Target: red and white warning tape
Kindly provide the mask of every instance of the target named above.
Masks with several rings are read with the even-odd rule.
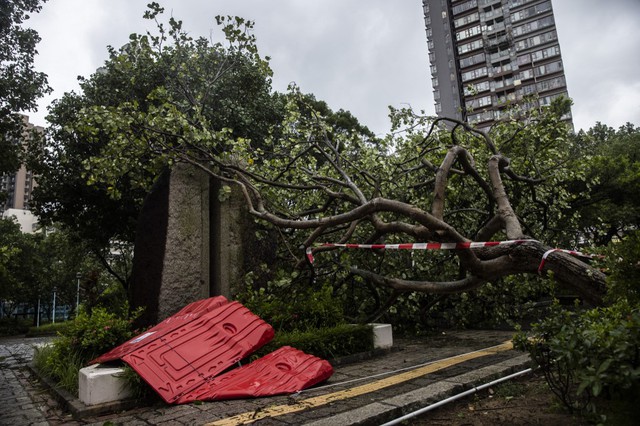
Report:
[[[390,244],[350,244],[324,243],[306,248],[306,256],[311,265],[314,261],[313,248],[339,248],[362,249],[381,249],[404,250],[454,250],[469,249],[498,246],[501,245],[516,245],[528,242],[536,242],[536,240],[530,239],[524,239],[520,240],[512,240],[484,242],[439,243],[412,243]],[[543,255],[537,272],[541,273],[547,258],[552,252],[562,252],[577,256],[589,258],[598,257],[602,257],[583,253],[578,251],[560,249],[555,249],[547,250]]]
[[[568,253],[574,256],[590,258],[602,258],[605,256],[597,255],[592,255],[584,253],[578,251],[561,249],[555,248],[556,249],[551,249],[545,252],[542,257],[541,262],[538,268],[538,274],[541,274],[547,258],[551,253],[556,252]]]
[[[451,250],[470,249],[506,245],[521,244],[527,242],[532,242],[536,240],[524,239],[522,240],[509,240],[503,241],[481,242],[442,243],[413,243],[391,244],[348,244],[326,243],[316,245],[315,248],[332,247],[358,249],[384,249],[407,250]],[[307,258],[312,265],[314,261],[313,247],[307,247],[306,252]]]

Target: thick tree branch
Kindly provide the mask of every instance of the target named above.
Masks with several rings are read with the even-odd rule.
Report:
[[[490,158],[488,166],[490,179],[494,196],[498,207],[497,213],[503,223],[508,239],[515,239],[522,238],[523,234],[517,217],[510,203],[503,184],[500,173],[502,167],[506,167],[509,163],[509,160],[499,155],[495,155]]]
[[[371,272],[353,267],[349,270],[353,274],[361,277],[379,285],[388,287],[398,291],[416,291],[437,294],[450,294],[473,290],[483,284],[485,281],[477,277],[468,277],[461,280],[440,282],[424,281],[411,281],[395,278],[385,277]]]

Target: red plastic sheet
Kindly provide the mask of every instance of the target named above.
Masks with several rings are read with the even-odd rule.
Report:
[[[223,305],[230,303],[224,296],[217,296],[191,303],[172,316],[159,323],[145,332],[133,338],[99,357],[89,362],[89,364],[104,363],[117,360],[134,351],[170,333],[176,329]]]
[[[333,373],[333,367],[326,361],[288,346],[285,346],[251,363],[224,374],[184,395],[175,402],[180,403],[186,403],[195,401],[216,400],[268,396],[293,393],[309,387],[328,379]]]
[[[201,316],[197,319],[146,345],[122,357],[166,402],[173,403],[184,393],[192,390],[224,371],[270,341],[274,335],[273,328],[238,302],[231,302]]]
[[[233,369],[233,365],[270,341],[274,335],[273,328],[238,302],[230,302],[222,295],[192,303],[149,330],[95,359],[90,363],[105,362],[121,359],[128,364],[168,403],[183,403],[199,400],[212,400],[266,396],[296,392],[328,379],[334,371],[328,362],[289,347],[284,347],[248,365]]]

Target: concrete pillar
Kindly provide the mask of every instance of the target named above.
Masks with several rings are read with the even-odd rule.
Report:
[[[178,164],[172,169],[169,188],[167,232],[163,266],[162,283],[160,289],[158,303],[158,320],[160,321],[172,315],[186,305],[192,302],[209,297],[209,260],[210,256],[209,243],[210,228],[209,215],[209,174],[188,164]]]
[[[236,188],[232,188],[230,193],[220,196],[223,184],[214,180],[212,184],[211,221],[212,230],[211,235],[212,264],[211,271],[211,294],[224,296],[232,300],[242,284],[244,272],[244,243],[253,238],[253,228],[250,224],[250,220],[242,193]]]
[[[210,178],[208,174],[190,165],[179,164],[161,175],[145,200],[137,226],[130,298],[133,307],[143,306],[146,310],[138,322],[139,326],[152,325],[172,315],[186,305],[192,302],[209,297],[210,252],[209,247],[210,234],[209,207]]]

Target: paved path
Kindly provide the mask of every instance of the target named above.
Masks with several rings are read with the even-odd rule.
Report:
[[[422,339],[396,340],[393,352],[360,362],[338,364],[331,379],[322,386],[304,391],[297,395],[169,406],[162,403],[104,416],[74,420],[35,380],[25,365],[32,357],[34,344],[42,343],[42,339],[22,339],[0,340],[0,364],[3,380],[0,390],[0,425],[77,425],[81,424],[102,425],[106,422],[127,425],[233,425],[251,422],[261,425],[291,425],[308,424],[315,425],[380,424],[467,389],[524,368],[528,362],[528,357],[503,344],[511,338],[511,332],[470,330],[450,332]]]
[[[40,425],[61,424],[66,420],[51,411],[60,405],[51,396],[32,376],[26,366],[33,358],[34,348],[52,339],[50,338],[0,338],[0,425]]]

